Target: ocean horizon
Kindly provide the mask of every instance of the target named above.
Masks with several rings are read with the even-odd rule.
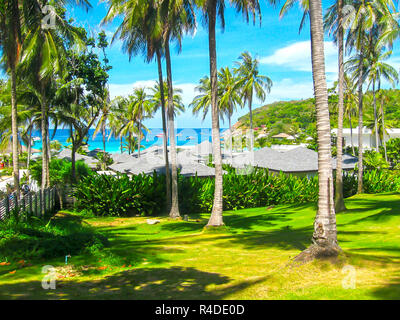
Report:
[[[211,128],[179,128],[175,130],[177,146],[193,146],[199,144],[204,141],[212,142]],[[162,146],[163,144],[162,128],[149,128],[149,132],[143,132],[144,137],[141,141],[141,149],[145,149],[154,146]],[[106,152],[113,153],[120,153],[121,148],[120,146],[121,142],[119,137],[115,137],[111,134],[109,128],[106,131]],[[49,134],[52,141],[58,141],[65,147],[71,144],[66,141],[70,135],[69,129],[57,129],[54,135],[54,129],[49,129]],[[88,150],[103,149],[103,140],[101,132],[98,133],[94,139],[93,138],[94,129],[90,129],[88,136]],[[32,148],[41,150],[42,146],[41,135],[41,130],[34,130],[32,134],[33,142]],[[221,134],[228,129],[220,129]],[[125,143],[125,139],[123,138],[123,144]]]

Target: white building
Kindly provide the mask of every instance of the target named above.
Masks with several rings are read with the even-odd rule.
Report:
[[[351,137],[351,133],[350,128],[343,128],[344,148],[352,145],[351,141],[355,147],[358,146],[358,127],[352,129],[352,140]],[[362,131],[362,136],[363,148],[370,149],[375,148],[376,144],[375,135],[373,134],[371,129],[364,127]],[[394,138],[400,138],[400,128],[394,128],[392,129],[386,129],[388,134],[385,134],[385,141]],[[332,133],[337,136],[337,129],[332,129]]]

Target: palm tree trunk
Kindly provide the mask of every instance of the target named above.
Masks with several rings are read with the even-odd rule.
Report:
[[[120,149],[122,155],[123,152],[123,140],[121,135],[120,140]]]
[[[359,147],[358,154],[358,184],[357,193],[363,193],[363,147],[362,142],[363,134],[362,136],[363,126],[363,92],[362,88],[363,84],[362,77],[363,79],[363,65],[362,67],[363,58],[362,51],[360,54],[359,72],[358,87],[358,96],[359,100],[358,105],[359,113],[358,118],[359,116],[358,123],[358,149]]]
[[[169,132],[170,143],[171,167],[172,171],[171,174],[172,178],[171,185],[171,207],[169,215],[170,217],[175,219],[180,217],[179,207],[178,192],[177,160],[176,151],[176,145],[174,123],[174,116],[173,93],[172,76],[171,67],[171,63],[169,47],[169,36],[165,43],[166,66],[167,74],[168,98],[168,106],[167,110],[168,114]]]
[[[161,60],[161,55],[158,49],[156,53],[157,55],[157,59],[159,79],[160,90],[161,108],[162,117],[163,137],[163,150],[165,162],[166,178],[166,201],[167,209],[169,212],[171,205],[171,175],[169,166],[168,151],[168,139],[166,119],[165,97],[164,92],[164,86],[162,69]]]
[[[207,226],[217,227],[223,225],[223,187],[222,164],[219,118],[219,111],[217,99],[218,90],[217,75],[216,37],[215,31],[216,23],[216,0],[210,0],[208,10],[209,46],[210,74],[212,117],[212,134],[213,156],[215,164],[215,180],[214,201],[211,215],[209,220]]]
[[[338,72],[338,122],[337,145],[337,151],[336,174],[335,203],[335,212],[341,212],[346,210],[344,201],[343,188],[343,171],[342,167],[343,155],[343,125],[344,103],[344,93],[343,89],[344,81],[343,49],[343,26],[342,28],[343,19],[342,14],[343,0],[338,0]]]
[[[385,125],[384,114],[383,105],[383,101],[381,101],[381,106],[380,106],[382,122],[382,137],[384,149],[385,159],[386,162],[388,162],[387,152],[385,136]]]
[[[139,128],[138,132],[139,130],[138,135],[138,158],[140,158],[141,140],[141,132],[142,134],[141,130],[142,132],[141,128],[142,130],[141,125],[141,117],[139,117],[139,125],[138,130]]]
[[[353,140],[353,130],[352,123],[351,110],[349,113],[350,130],[351,142],[352,152],[353,156],[355,156],[355,152]]]
[[[47,173],[46,175],[47,183],[47,187],[50,187],[50,173],[49,169],[51,158],[50,138],[49,129],[49,119],[47,115],[46,120],[46,131],[47,137],[46,141],[47,145],[47,164],[46,169]]]
[[[12,124],[12,141],[13,163],[13,171],[14,185],[18,199],[20,194],[19,173],[19,160],[18,141],[18,137],[17,102],[16,76],[15,67],[11,68],[11,90],[12,118],[11,116]]]
[[[375,141],[376,145],[375,148],[376,152],[379,152],[379,140],[378,125],[377,106],[376,101],[375,82],[375,78],[373,81],[373,99],[374,115],[374,119],[375,137]]]
[[[75,145],[73,143],[71,153],[71,160],[72,182],[75,183],[76,183],[76,149],[77,149]]]
[[[102,125],[102,132],[103,152],[105,156],[106,150],[106,132],[105,119],[104,122]]]
[[[229,131],[230,147],[230,154],[231,166],[233,163],[233,143],[232,132],[231,117],[231,113],[229,113],[229,119],[228,117],[229,125]]]
[[[44,89],[42,85],[42,93],[41,114],[41,125],[42,147],[42,186],[41,184],[42,192],[47,186],[47,171],[48,163],[47,136],[46,125],[47,113],[46,98],[44,94]]]
[[[32,134],[33,126],[31,122],[30,125],[28,137],[28,147],[27,164],[27,170],[28,182],[30,182],[30,161],[31,157],[32,143]]]
[[[336,256],[341,250],[337,243],[337,239],[336,218],[333,197],[333,187],[331,153],[331,138],[328,99],[325,71],[323,28],[321,0],[310,1],[310,18],[312,65],[313,74],[314,92],[316,104],[318,143],[318,167],[319,187],[318,210],[314,223],[313,244],[307,249],[297,256],[295,260],[308,261],[321,256]]]
[[[252,102],[253,92],[250,92],[248,100],[249,107],[249,111],[250,127],[250,152],[253,152],[254,148],[254,136],[253,125],[252,108]]]

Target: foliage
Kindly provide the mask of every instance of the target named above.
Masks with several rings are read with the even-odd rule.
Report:
[[[56,216],[50,219],[42,219],[33,216],[13,214],[8,219],[0,220],[0,260],[39,259],[59,258],[63,259],[64,255],[75,255],[88,252],[93,248],[103,248],[107,243],[107,239],[90,227],[81,223],[80,219],[76,217],[72,217],[68,219],[61,219]]]
[[[150,215],[163,208],[165,201],[164,196],[165,180],[164,176],[159,176],[155,174],[152,176],[142,174],[130,177],[119,174],[117,176],[107,175],[96,175],[87,176],[76,185],[75,196],[77,200],[76,207],[81,210],[84,209],[92,211],[96,216],[119,216],[134,215],[138,214],[143,215]]]
[[[386,145],[388,160],[389,161],[391,162],[393,166],[400,164],[400,138],[394,138],[396,139],[391,139],[387,141]],[[383,153],[384,151],[382,146],[380,151]]]
[[[143,216],[162,213],[164,209],[165,185],[165,176],[154,174],[150,176],[142,174],[130,178],[126,175],[111,176],[107,175],[92,175],[85,178],[77,185],[75,196],[77,200],[77,209],[82,210],[88,210],[99,216],[130,216],[139,214]],[[315,202],[318,198],[318,177],[298,177],[282,173],[274,174],[263,168],[247,168],[246,174],[231,167],[224,166],[225,173],[223,181],[224,190],[223,203],[225,210],[234,210],[282,204]],[[213,206],[214,190],[214,177],[186,177],[179,175],[178,183],[180,212],[186,214],[205,212],[210,212]],[[400,191],[400,177],[396,172],[385,170],[373,170],[365,172],[364,178],[365,192],[370,193]],[[355,174],[346,172],[343,177],[345,198],[356,194],[357,188],[357,178]]]
[[[99,152],[96,154],[96,158],[99,160],[98,169],[101,170],[105,170],[109,165],[113,164],[113,160],[109,153],[105,152]]]
[[[367,150],[364,154],[364,163],[365,167],[367,170],[378,169],[385,169],[389,167],[388,163],[385,160],[383,156],[379,153],[373,150]]]
[[[270,135],[274,135],[283,132],[287,132],[291,126],[296,125],[301,131],[309,133],[316,129],[315,98],[309,98],[311,99],[274,102],[253,110],[253,121],[254,127],[260,127],[264,124]],[[400,96],[400,90],[396,89],[391,89],[385,90],[381,89],[380,92],[385,99],[384,111],[385,115],[385,124],[389,124],[393,127],[400,127],[400,110],[399,106]],[[335,107],[335,95],[331,95],[329,100],[331,127],[336,129],[337,125],[337,111]],[[366,118],[373,118],[373,103],[365,103],[364,114]],[[239,124],[244,127],[249,127],[249,113],[239,118]],[[353,117],[352,122],[353,128],[357,127],[357,117]],[[349,127],[349,119],[345,116],[344,123],[344,127]],[[365,94],[367,102],[369,96],[373,96],[370,91]]]
[[[62,186],[68,184],[72,184],[72,165],[71,161],[54,158],[50,161],[49,170],[50,168],[50,186]],[[32,161],[31,168],[31,174],[33,179],[37,181],[40,186],[42,179],[42,159],[36,161]],[[81,179],[92,174],[91,169],[84,163],[85,162],[81,160],[76,162],[76,174],[78,179]]]

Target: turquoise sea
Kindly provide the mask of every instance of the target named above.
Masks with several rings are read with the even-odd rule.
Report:
[[[204,141],[212,141],[211,134],[211,128],[184,128],[176,130],[177,146],[190,146],[198,144]],[[142,148],[143,149],[153,146],[162,146],[163,142],[162,132],[162,128],[151,128],[149,132],[144,132],[144,138],[141,142]],[[106,133],[106,151],[112,153],[120,153],[120,139],[110,135],[109,129]],[[54,129],[50,129],[50,137],[52,141],[57,140],[64,146],[68,146],[70,144],[66,141],[69,137],[69,129],[59,129],[58,128],[53,138]],[[97,149],[95,148],[103,149],[102,134],[100,133],[93,139],[94,128],[89,131],[88,146],[89,144],[89,150]],[[41,131],[35,130],[32,135],[34,142],[33,148],[37,149],[41,149],[42,145],[41,140]],[[227,129],[221,129],[221,133],[226,130]]]

